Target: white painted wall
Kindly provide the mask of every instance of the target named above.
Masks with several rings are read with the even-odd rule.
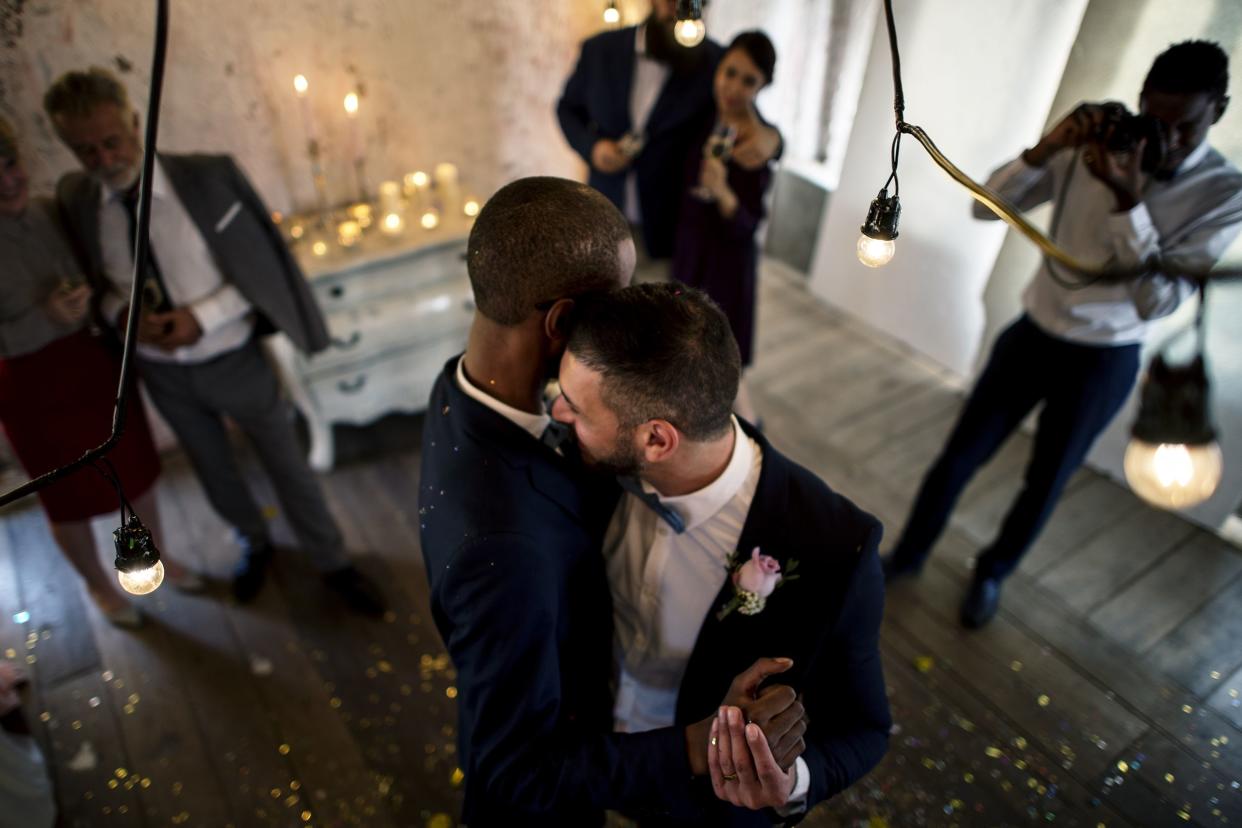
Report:
[[[1004,226],[972,220],[968,195],[943,175],[912,139],[903,139],[901,171],[902,218],[896,256],[888,266],[872,271],[856,261],[855,244],[869,204],[889,173],[888,153],[893,133],[892,83],[886,30],[882,21],[876,25],[860,101],[840,181],[825,216],[812,269],[812,289],[817,294],[964,376],[971,372],[984,327],[983,291],[1004,237]],[[1088,0],[896,0],[894,5],[902,57],[907,120],[924,127],[943,151],[968,172],[980,178],[1014,153],[1014,135],[1036,134],[1043,124]]]

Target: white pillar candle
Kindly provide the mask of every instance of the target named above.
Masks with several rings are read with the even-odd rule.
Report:
[[[298,100],[300,112],[308,142],[314,142],[318,139],[308,96],[309,85],[307,78],[300,74],[295,76],[293,83]]]
[[[434,176],[437,190],[441,200],[441,206],[446,214],[453,214],[458,210],[461,202],[458,180],[458,171],[455,165],[445,162],[439,164],[435,167]]]
[[[348,142],[347,154],[354,163],[363,160],[362,143],[360,139],[358,118],[359,102],[358,94],[351,92],[344,97],[344,107],[349,124],[348,131]]]

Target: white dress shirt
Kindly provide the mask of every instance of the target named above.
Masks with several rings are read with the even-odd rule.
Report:
[[[1242,173],[1205,141],[1187,157],[1170,180],[1150,179],[1139,204],[1127,212],[1116,212],[1115,195],[1091,174],[1073,151],[1061,151],[1040,168],[1031,167],[1020,157],[995,171],[986,184],[1025,211],[1047,200],[1054,202],[1054,241],[1081,260],[1098,266],[1110,263],[1122,268],[1137,266],[1155,252],[1190,269],[1203,270],[1215,264],[1242,228]],[[1122,283],[1093,285],[1075,291],[1058,285],[1049,273],[1050,265],[1063,281],[1078,281],[1082,278],[1045,259],[1023,295],[1025,312],[1048,334],[1087,345],[1117,346],[1138,343],[1144,340],[1149,321],[1171,313],[1196,290],[1191,282],[1157,273]],[[993,215],[977,204],[974,213],[983,219]]]
[[[218,269],[202,235],[172,187],[157,158],[152,179],[152,207],[150,223],[150,249],[156,260],[169,300],[174,307],[188,307],[202,330],[202,337],[195,343],[167,352],[151,345],[138,343],[138,354],[149,360],[190,364],[201,363],[241,347],[249,340],[254,326],[251,305]],[[130,243],[129,218],[120,193],[103,187],[99,210],[100,243],[105,273],[114,288],[102,298],[102,310],[108,322],[115,323],[117,314],[128,304],[132,286],[133,252]],[[240,208],[240,203],[220,218],[225,227]]]
[[[631,119],[631,131],[640,135],[645,135],[648,120],[669,75],[668,65],[649,57],[646,47],[646,24],[641,24],[635,29],[635,62],[630,95],[629,108]],[[625,197],[625,216],[633,224],[642,224],[642,218],[637,189],[636,173],[632,166],[627,173]]]
[[[620,732],[640,732],[673,725],[680,685],[701,628],[709,614],[716,611],[715,601],[728,576],[726,560],[735,551],[758,485],[762,463],[762,449],[732,420],[734,443],[731,457],[722,475],[700,490],[684,495],[660,498],[660,502],[675,511],[685,522],[685,531],[678,535],[650,508],[630,492],[622,496],[605,537],[604,553],[613,601],[618,684],[614,709],[615,729]],[[796,763],[797,782],[789,804],[796,806],[809,790],[809,772],[800,756]],[[644,480],[643,491],[656,491]]]
[[[464,372],[464,355],[458,359],[456,370],[456,381],[459,388],[466,395],[509,420],[538,439],[542,439],[542,435],[552,419],[546,411],[534,414],[515,408],[489,395],[474,385]]]

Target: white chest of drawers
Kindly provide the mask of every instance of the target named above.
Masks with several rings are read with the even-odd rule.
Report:
[[[309,462],[315,470],[330,470],[334,461],[333,424],[366,424],[392,412],[418,412],[425,408],[433,384],[448,359],[463,350],[474,306],[464,260],[470,220],[447,220],[432,232],[415,227],[395,241],[374,233],[349,250],[334,248],[326,257],[314,257],[303,244],[296,253],[326,319],[333,343],[327,350],[309,357],[298,351],[282,334],[268,338],[268,348],[283,383],[308,422],[311,441]]]

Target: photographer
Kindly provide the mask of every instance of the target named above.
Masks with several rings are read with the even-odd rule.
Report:
[[[1138,373],[1140,349],[1150,320],[1172,313],[1195,289],[1195,284],[1172,273],[1150,273],[1124,280],[1090,280],[1046,258],[1023,294],[1024,314],[1001,333],[943,451],[927,475],[901,537],[885,566],[887,580],[918,573],[946,522],[959,495],[970,479],[1037,404],[1044,403],[1022,491],[1006,516],[997,538],[978,558],[974,580],[961,612],[962,624],[974,628],[987,623],[997,610],[1002,582],[1036,538],[1068,480],[1129,394]],[[1242,228],[1242,173],[1205,141],[1209,128],[1221,118],[1227,106],[1228,57],[1214,42],[1186,41],[1170,47],[1155,60],[1141,90],[1139,116],[1130,115],[1118,104],[1082,104],[1018,158],[993,173],[987,185],[1025,211],[1050,200],[1054,203],[1050,234],[1056,243],[1081,261],[1120,269],[1137,268],[1155,255],[1190,271],[1211,268]],[[993,219],[993,214],[976,205],[975,217]]]

